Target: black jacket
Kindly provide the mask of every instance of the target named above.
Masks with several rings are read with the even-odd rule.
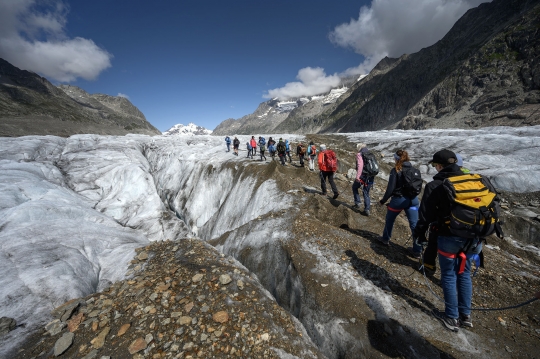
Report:
[[[380,202],[380,203],[384,204],[390,197],[402,197],[401,189],[403,185],[402,171],[398,172],[394,167],[390,173],[387,187],[386,191],[383,197]],[[403,162],[402,169],[405,168],[412,167],[411,162]]]
[[[433,177],[433,181],[429,182],[424,188],[424,192],[419,210],[419,219],[416,225],[414,236],[422,241],[425,240],[425,234],[430,224],[434,222],[438,223],[439,230],[437,234],[445,236],[451,235],[446,225],[443,225],[445,220],[450,214],[450,201],[443,187],[441,186],[444,179],[456,176],[460,176],[464,174],[455,163],[444,168]]]

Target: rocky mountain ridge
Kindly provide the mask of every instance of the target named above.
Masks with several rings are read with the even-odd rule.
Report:
[[[32,72],[20,69],[0,58],[0,136],[49,135],[68,136],[81,133],[88,133],[110,135],[122,135],[130,133],[136,133],[152,135],[157,135],[161,133],[147,121],[143,113],[136,108],[127,98],[102,94],[89,94],[76,86],[66,85],[55,86],[46,79]]]
[[[474,128],[499,125],[524,126],[540,124],[540,2],[530,0],[495,0],[469,10],[439,42],[414,54],[406,54],[397,59],[385,58],[364,78],[352,84],[348,91],[331,104],[317,107],[311,102],[300,105],[288,113],[287,118],[268,118],[263,125],[254,118],[259,110],[234,122],[230,120],[225,121],[215,129],[221,132],[250,133],[270,132],[269,128],[288,133],[319,133],[367,131],[393,128],[414,129],[437,128]]]

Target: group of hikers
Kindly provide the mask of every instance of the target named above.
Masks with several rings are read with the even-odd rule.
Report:
[[[393,154],[394,166],[390,172],[386,190],[378,205],[386,206],[386,217],[382,235],[376,239],[382,244],[389,247],[396,218],[403,211],[407,217],[413,240],[412,247],[408,248],[408,254],[421,261],[421,270],[427,275],[433,275],[436,270],[436,260],[438,256],[441,275],[441,285],[444,295],[445,311],[434,309],[432,313],[447,329],[456,332],[462,327],[472,327],[471,313],[472,291],[471,269],[473,261],[477,268],[482,265],[482,242],[486,236],[496,233],[501,239],[503,235],[499,220],[500,200],[495,189],[487,177],[472,173],[463,166],[462,156],[444,148],[436,153],[428,163],[438,172],[425,187],[421,202],[418,197],[422,190],[422,178],[419,170],[412,165],[407,150],[398,150]],[[360,209],[362,202],[359,192],[361,187],[364,201],[363,215],[369,216],[371,208],[370,192],[379,169],[376,158],[364,143],[358,143],[356,157],[356,175],[352,187],[355,209]],[[333,200],[340,194],[334,181],[334,175],[337,170],[336,154],[322,143],[318,150],[312,141],[306,147],[300,142],[297,147],[300,165],[304,167],[304,157],[309,156],[309,169],[314,172],[314,162],[317,157],[322,194],[327,195],[327,180],[333,192]],[[262,161],[267,146],[272,157],[277,153],[283,166],[287,157],[291,163],[290,143],[280,138],[278,144],[270,137],[267,143],[262,136],[257,143],[253,135],[247,145],[249,157],[253,158],[258,146]],[[236,136],[233,142],[235,154],[238,153],[239,142]]]
[[[283,140],[283,138],[279,138],[277,142],[271,137],[267,140],[263,137],[259,135],[258,140],[253,136],[246,142],[247,156],[245,157],[253,159],[257,154],[257,149],[259,149],[260,161],[267,161],[265,154],[267,150],[272,159],[275,160],[276,154],[282,166],[286,166],[287,158],[289,163],[292,163],[291,150],[291,145],[289,140]],[[299,158],[300,166],[304,168],[304,160],[307,158],[309,162],[309,169],[314,172],[314,165],[317,152],[316,146],[312,142],[306,147],[301,141],[296,148],[296,154]],[[240,145],[240,140],[236,137],[232,140],[228,135],[225,139],[227,147],[227,152],[230,152],[230,146],[233,145],[233,154],[238,156],[238,153]]]

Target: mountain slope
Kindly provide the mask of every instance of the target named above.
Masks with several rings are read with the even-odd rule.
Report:
[[[332,113],[325,113],[323,121],[328,125],[323,132],[351,132],[388,128],[471,127],[501,125],[521,126],[540,123],[540,74],[539,45],[540,5],[539,1],[517,0],[495,0],[468,11],[454,26],[444,38],[432,46],[410,55],[405,55],[393,63],[387,72],[372,77],[363,82]]]
[[[80,133],[88,133],[110,135],[123,135],[129,133],[156,135],[161,133],[148,122],[143,114],[126,98],[97,94],[90,95],[83,90],[74,86],[64,85],[56,87],[44,78],[32,72],[21,70],[0,58],[0,136],[47,135],[69,136]]]

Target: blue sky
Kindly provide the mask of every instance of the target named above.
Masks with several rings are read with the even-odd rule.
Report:
[[[367,73],[384,56],[398,57],[404,53],[413,53],[439,40],[466,10],[479,4],[481,0],[388,0],[337,1],[309,0],[263,2],[254,0],[216,1],[144,1],[136,0],[94,1],[28,0],[0,0],[0,56],[18,67],[39,73],[55,84],[69,83],[90,92],[125,96],[144,113],[148,121],[163,132],[178,123],[192,122],[213,130],[224,119],[241,117],[254,111],[260,103],[273,96],[285,98],[291,94],[299,96],[330,89],[338,75]]]

